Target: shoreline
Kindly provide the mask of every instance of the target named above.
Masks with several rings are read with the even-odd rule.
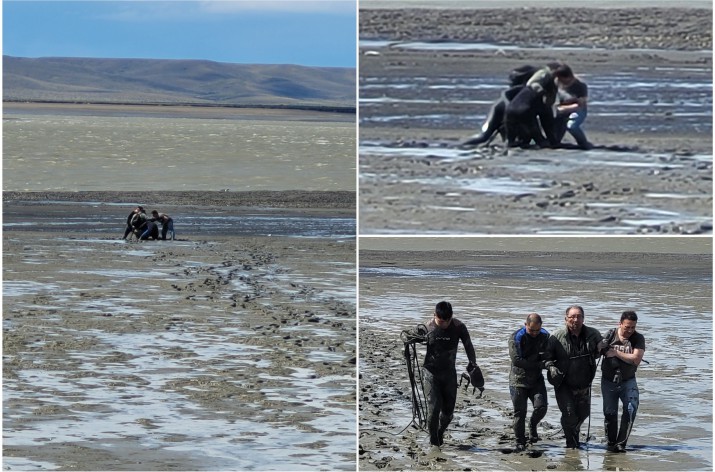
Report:
[[[30,191],[26,192],[12,191],[3,191],[3,203],[40,202],[91,202],[127,204],[187,206],[216,206],[261,207],[289,209],[316,209],[345,210],[354,209],[356,200],[355,192],[345,191],[294,191],[149,191],[145,192],[133,191],[60,191]]]
[[[258,105],[204,104],[180,103],[136,103],[90,102],[35,101],[23,100],[3,100],[3,118],[8,119],[7,115],[27,113],[34,114],[51,114],[115,116],[182,117],[213,119],[287,120],[294,121],[322,121],[351,122],[355,120],[356,108],[343,106]]]

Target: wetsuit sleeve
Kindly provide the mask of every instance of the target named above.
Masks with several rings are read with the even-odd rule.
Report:
[[[476,356],[474,348],[468,331],[466,325],[462,325],[462,329],[460,331],[460,338],[464,347],[466,353],[470,363],[477,365]]]

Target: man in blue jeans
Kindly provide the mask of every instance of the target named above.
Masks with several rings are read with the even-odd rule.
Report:
[[[555,119],[555,134],[556,142],[560,142],[567,130],[576,141],[579,148],[585,150],[593,149],[593,145],[588,141],[584,132],[581,127],[587,116],[588,88],[586,84],[574,75],[572,70],[567,64],[563,64],[553,72],[558,88],[558,94],[559,104],[557,107],[557,115]]]
[[[509,376],[509,388],[514,410],[513,428],[516,440],[515,451],[523,451],[526,446],[525,426],[529,399],[533,406],[532,414],[529,422],[530,442],[535,444],[539,439],[536,427],[546,414],[548,406],[546,386],[542,372],[548,359],[546,355],[549,339],[549,333],[542,326],[542,317],[534,312],[527,316],[524,326],[512,334],[509,339],[508,344],[511,361],[511,368]]]
[[[605,339],[608,343],[608,347],[604,354],[606,358],[602,364],[602,377],[601,382],[604,416],[604,425],[607,437],[607,450],[611,452],[624,452],[633,424],[639,404],[639,392],[636,380],[636,369],[641,362],[645,351],[645,337],[636,331],[638,317],[634,311],[624,311],[621,316],[619,327],[608,332]],[[618,415],[619,399],[623,406],[620,430],[618,423]]]

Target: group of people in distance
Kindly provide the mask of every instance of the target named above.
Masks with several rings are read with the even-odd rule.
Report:
[[[588,89],[587,84],[575,75],[569,65],[559,62],[551,62],[541,68],[527,65],[514,69],[509,75],[509,88],[502,93],[499,100],[493,105],[480,132],[462,143],[462,147],[471,147],[490,142],[497,133],[501,134],[508,147],[518,146],[525,148],[534,143],[540,147],[559,147],[567,130],[575,140],[578,148],[585,150],[592,149],[593,145],[588,141],[582,127],[587,115]]]
[[[542,371],[546,369],[548,381],[553,385],[567,448],[580,448],[579,436],[582,424],[590,416],[591,400],[591,385],[596,375],[599,359],[603,355],[601,383],[605,433],[608,452],[624,452],[639,405],[639,392],[636,380],[636,371],[645,353],[645,337],[636,331],[638,317],[634,311],[623,311],[618,327],[608,331],[605,337],[595,328],[584,325],[584,309],[578,305],[571,305],[565,311],[565,326],[551,334],[542,327],[542,317],[535,313],[529,314],[524,325],[510,335],[508,342],[511,365],[509,380],[509,388],[514,411],[513,428],[515,439],[514,451],[522,451],[527,447],[526,424],[528,401],[532,401],[533,409],[529,424],[529,443],[535,443],[540,439],[536,428],[546,414],[548,405],[546,385]],[[442,301],[436,305],[433,317],[426,325],[426,353],[423,365],[423,377],[427,411],[427,420],[431,445],[438,448],[442,446],[445,431],[453,417],[457,391],[456,357],[460,339],[472,368],[476,361],[476,356],[469,333],[464,323],[454,317],[450,302]],[[624,408],[619,429],[619,400]]]
[[[123,238],[125,241],[133,233],[139,241],[151,239],[154,240],[166,240],[170,232],[170,239],[175,240],[175,234],[173,220],[170,216],[164,213],[159,213],[156,209],[151,212],[152,218],[147,217],[145,210],[142,206],[137,206],[128,216],[126,222],[126,226]],[[161,236],[159,233],[159,228],[157,223],[161,223]]]

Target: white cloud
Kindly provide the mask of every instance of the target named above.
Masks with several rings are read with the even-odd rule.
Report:
[[[238,13],[248,11],[314,13],[324,12],[327,13],[356,13],[356,0],[201,0],[200,5],[202,10],[212,13]]]

